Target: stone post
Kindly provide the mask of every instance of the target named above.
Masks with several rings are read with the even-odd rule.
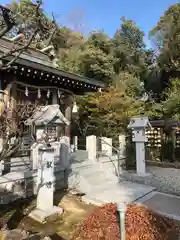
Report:
[[[52,148],[39,148],[39,155],[39,161],[37,175],[37,181],[39,186],[37,198],[37,208],[42,210],[51,209],[53,206],[53,195],[54,189],[53,191],[54,173],[54,149]],[[46,199],[46,201],[43,200]]]
[[[119,142],[120,154],[121,156],[125,154],[126,142],[126,137],[123,133],[122,135],[119,135]]]
[[[38,161],[39,155],[39,148],[43,146],[42,139],[43,139],[44,129],[42,128],[36,128],[36,142],[32,144],[31,149],[31,167],[33,171],[33,172],[37,170],[38,169],[39,159]],[[37,194],[36,187],[34,187],[34,194]],[[36,183],[35,186],[37,186]]]
[[[16,114],[17,100],[17,85],[18,84],[14,83],[12,85],[11,93],[10,106],[11,110],[10,108],[11,112],[11,117],[13,121],[12,120],[12,125],[11,127],[15,129],[17,128],[17,121],[16,117],[17,118]]]
[[[44,133],[45,135],[45,129],[43,128],[36,128],[36,140],[39,141],[43,141]]]
[[[111,138],[103,137],[101,139],[101,149],[103,153],[105,153],[106,156],[111,157],[112,155],[112,139]]]
[[[60,102],[58,98],[57,92],[58,91],[54,90],[52,92],[52,105],[57,105],[58,103],[58,106]],[[60,138],[60,134],[61,132],[60,131],[61,127],[57,126],[56,129],[56,134],[58,142]]]
[[[4,161],[1,161],[0,164],[0,176],[2,176],[4,168]]]
[[[58,101],[57,91],[56,93],[55,89],[52,93],[52,104],[59,104]]]
[[[77,151],[78,149],[78,137],[76,136],[75,135],[73,141],[74,147],[74,151]]]
[[[42,143],[38,143],[36,142],[32,144],[31,149],[31,151],[30,160],[31,158],[30,165],[33,172],[37,170],[38,168],[38,155],[39,157],[38,152],[39,147],[42,147],[43,145]],[[34,194],[38,193],[36,191],[35,190]]]
[[[90,160],[94,162],[96,161],[96,157],[97,145],[97,141],[96,136],[92,135],[91,136],[87,136],[86,139],[86,150],[88,153],[88,160]]]
[[[65,135],[69,137],[71,136],[71,125],[72,111],[73,101],[73,97],[74,96],[70,95],[66,97],[65,102],[66,107],[65,108],[65,118],[70,122],[69,126],[66,126],[65,131]]]
[[[142,176],[146,175],[146,170],[145,155],[145,146],[144,142],[135,142],[136,146],[136,171],[138,175]]]
[[[50,147],[41,147],[38,152],[39,158],[39,162],[37,174],[37,184],[38,188],[37,195],[37,205],[36,209],[31,212],[29,216],[30,217],[37,221],[42,223],[46,222],[47,218],[53,215],[60,214],[62,213],[62,209],[54,206],[54,183],[55,179],[54,174],[54,148]]]
[[[0,79],[0,116],[3,114],[5,106],[4,101],[4,93],[2,89],[2,79]],[[4,144],[3,136],[3,132],[1,128],[3,127],[1,125],[0,128],[0,154],[2,152],[3,148],[3,142]]]
[[[63,168],[68,169],[70,164],[70,138],[66,136],[63,136],[60,140],[60,162],[62,163],[60,163]]]

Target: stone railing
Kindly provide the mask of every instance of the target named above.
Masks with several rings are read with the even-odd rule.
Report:
[[[88,156],[87,158],[93,163],[97,163],[98,162],[103,165],[103,167],[119,176],[123,163],[124,165],[125,153],[125,147],[126,143],[125,139],[125,135],[120,135],[119,138],[119,149],[118,147],[114,147],[112,143],[112,138],[102,137],[99,138],[94,135],[92,135],[86,137],[86,144],[85,148]],[[74,138],[74,142],[73,147],[72,146],[73,151],[78,152],[78,138],[76,135]]]

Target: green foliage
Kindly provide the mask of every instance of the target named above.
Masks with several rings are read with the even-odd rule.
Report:
[[[150,36],[155,43],[160,53],[160,54],[157,60],[160,67],[167,70],[167,71],[171,70],[179,70],[180,66],[180,55],[179,57],[180,46],[180,2],[169,7],[168,9],[160,19],[157,25],[157,26],[154,27],[150,33]]]
[[[166,97],[166,100],[162,103],[164,111],[164,115],[169,118],[174,118],[172,119],[180,120],[180,111],[179,113],[180,105],[180,83],[179,79],[173,79],[172,81],[171,79],[172,85],[172,87],[168,89],[165,93]]]
[[[81,73],[90,78],[94,78],[98,80],[104,81],[104,82],[108,83],[114,73],[113,68],[112,62],[112,58],[111,56],[107,56],[103,51],[98,48],[97,48],[92,45],[89,45],[84,48],[84,52],[83,50],[80,55],[81,61],[80,65]]]
[[[135,73],[136,71],[137,75],[144,63],[144,59],[143,52],[145,46],[143,40],[144,33],[139,29],[133,21],[122,18],[122,23],[120,29],[117,30],[112,40],[114,49],[113,47],[114,63],[114,68],[116,73],[118,73],[122,70],[126,70]]]
[[[142,84],[140,80],[141,79],[137,77],[132,74],[131,74],[127,72],[123,72],[123,71],[121,72],[113,78],[113,85],[118,88],[125,92],[128,96],[136,98],[134,97],[136,97],[140,96],[144,89]]]
[[[109,82],[114,74],[113,63],[113,56],[111,53],[111,42],[107,35],[105,34],[101,31],[96,31],[98,32],[91,32],[86,42],[81,46],[80,63],[80,69],[81,73],[88,77],[103,81],[107,83]]]
[[[63,70],[81,74],[87,77],[96,79],[107,83],[109,87],[106,91],[89,94],[85,96],[77,97],[77,102],[79,107],[79,116],[74,117],[74,131],[81,135],[91,134],[96,133],[97,135],[114,136],[125,130],[130,117],[134,115],[142,115],[153,116],[157,118],[169,118],[180,119],[179,109],[180,107],[180,86],[179,79],[172,78],[172,84],[164,91],[164,85],[163,81],[169,81],[162,79],[162,73],[172,73],[179,71],[180,65],[180,58],[179,54],[180,48],[180,2],[169,7],[150,34],[151,39],[156,43],[156,49],[147,49],[143,40],[144,34],[134,21],[122,18],[119,27],[112,38],[102,31],[92,31],[86,38],[79,33],[73,31],[64,26],[59,26],[58,33],[53,37],[52,42],[55,47],[59,66]],[[26,28],[26,37],[27,39],[36,26],[37,19],[35,15],[34,6],[30,0],[22,0],[18,1],[14,1],[9,5],[16,17],[17,25],[10,34],[14,36],[24,24]],[[43,9],[41,9],[41,19],[44,26],[48,29],[47,33],[41,36],[42,41],[36,40],[31,44],[37,48],[42,48],[42,46],[47,40],[52,31],[52,22],[49,16],[46,15]],[[145,103],[139,100],[145,91],[152,94],[152,98]],[[158,95],[157,100],[154,96]]]
[[[107,54],[107,55],[111,53],[112,49],[112,42],[110,38],[102,31],[94,31],[92,32],[91,32],[86,43],[88,44],[86,45],[90,45],[95,47],[96,48],[101,50],[102,52]]]
[[[96,133],[96,135],[114,137],[119,135],[119,133],[126,131],[126,127],[129,121],[129,118],[135,115],[139,115],[143,110],[142,102],[136,99],[137,95],[135,94],[138,93],[139,95],[140,89],[138,88],[137,81],[139,84],[139,80],[127,73],[124,73],[124,79],[123,77],[123,72],[116,80],[112,86],[107,91],[90,94],[83,97],[78,98],[77,102],[80,107],[79,112],[79,117],[76,121],[77,126],[80,129],[87,129],[86,133],[91,134]],[[136,85],[132,80],[134,79]]]
[[[162,101],[158,103],[150,104],[152,103],[147,103],[145,107],[146,107],[146,113],[150,116],[154,116],[158,118],[165,118],[163,119],[171,118],[176,120],[180,120],[180,115],[179,111],[180,107],[180,83],[179,79],[175,78],[176,79],[171,79],[171,86],[162,93],[165,99]]]

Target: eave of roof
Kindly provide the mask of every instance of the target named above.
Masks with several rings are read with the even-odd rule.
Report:
[[[62,77],[69,78],[69,79],[78,81],[84,83],[90,84],[100,88],[105,88],[106,86],[103,82],[99,81],[76,74],[75,74],[58,69],[54,67],[52,62],[49,59],[47,55],[35,49],[29,48],[28,50],[21,54],[17,60],[16,59],[16,64],[19,64],[25,66],[30,67],[37,70],[48,72],[57,76]],[[4,39],[0,39],[0,48],[1,52],[0,55],[9,51],[12,46],[12,42],[10,40],[3,38]],[[5,60],[10,61],[13,57],[14,56],[9,56],[5,58]]]

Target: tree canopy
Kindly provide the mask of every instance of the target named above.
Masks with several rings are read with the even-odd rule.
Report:
[[[125,129],[127,122],[131,116],[141,114],[159,118],[163,116],[179,119],[179,95],[180,59],[179,53],[180,47],[180,2],[169,7],[160,18],[156,26],[150,31],[149,36],[153,44],[153,49],[148,49],[144,41],[144,33],[133,20],[121,17],[118,28],[111,38],[102,30],[91,31],[88,36],[83,36],[82,33],[74,31],[65,26],[57,25],[57,34],[53,36],[52,42],[56,50],[59,68],[71,72],[81,74],[87,77],[103,81],[107,84],[107,89],[102,91],[84,96],[78,97],[77,101],[80,108],[78,118],[74,118],[74,123],[79,125],[79,134],[83,134],[85,130],[91,132],[95,131],[99,134],[111,135],[118,131]],[[18,1],[13,1],[9,6],[12,11],[16,16],[17,25],[9,34],[14,35],[22,26],[26,25],[26,37],[30,34],[35,26],[36,18],[33,11],[33,3],[29,0],[22,0]],[[41,38],[37,38],[33,41],[32,45],[37,48],[41,48],[44,43],[48,41],[49,36],[52,31],[52,25],[51,16],[48,16],[42,8],[41,10],[41,21],[48,31]]]

